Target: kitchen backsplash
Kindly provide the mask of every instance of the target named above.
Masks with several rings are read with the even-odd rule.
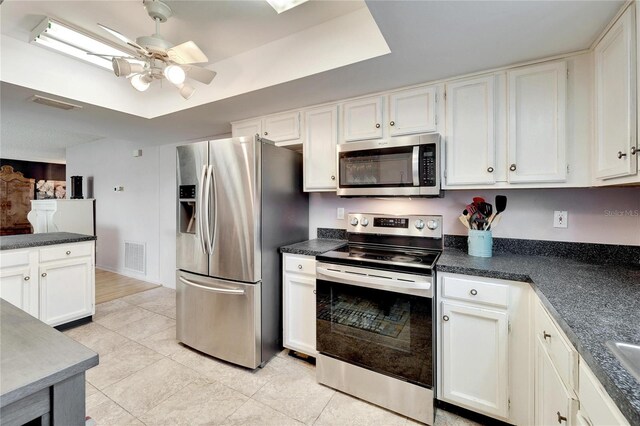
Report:
[[[309,238],[316,238],[319,228],[348,229],[347,216],[349,212],[396,214],[426,214],[443,215],[444,234],[467,236],[467,231],[457,218],[474,196],[481,196],[493,204],[494,197],[500,194],[508,196],[507,207],[498,226],[493,231],[494,238],[575,242],[632,246],[640,246],[640,187],[623,188],[526,189],[510,190],[446,191],[444,198],[418,199],[339,198],[333,193],[310,193]],[[553,218],[555,210],[568,212],[567,228],[553,228]],[[337,208],[345,208],[345,219],[336,219]]]

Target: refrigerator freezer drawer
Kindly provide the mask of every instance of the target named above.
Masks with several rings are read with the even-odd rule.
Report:
[[[261,315],[261,291],[262,283],[248,284],[217,279],[193,274],[182,271],[177,271],[177,339],[187,345],[202,352],[223,360],[250,368],[257,368],[261,363],[261,329],[260,325]]]

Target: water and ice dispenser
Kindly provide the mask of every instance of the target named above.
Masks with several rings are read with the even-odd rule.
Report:
[[[196,234],[196,185],[179,185],[179,210],[178,214],[179,232],[182,233]]]

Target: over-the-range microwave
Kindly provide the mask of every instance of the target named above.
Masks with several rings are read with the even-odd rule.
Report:
[[[337,159],[338,177],[337,195],[343,197],[435,197],[442,196],[440,177],[440,134],[431,133],[385,139],[350,142],[338,145]]]

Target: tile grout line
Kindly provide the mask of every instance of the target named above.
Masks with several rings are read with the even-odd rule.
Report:
[[[327,402],[323,408],[320,412],[316,419],[314,420],[313,425],[315,425],[318,421],[322,414],[325,410],[331,401],[333,400],[337,393],[338,392],[334,390],[334,392]]]

